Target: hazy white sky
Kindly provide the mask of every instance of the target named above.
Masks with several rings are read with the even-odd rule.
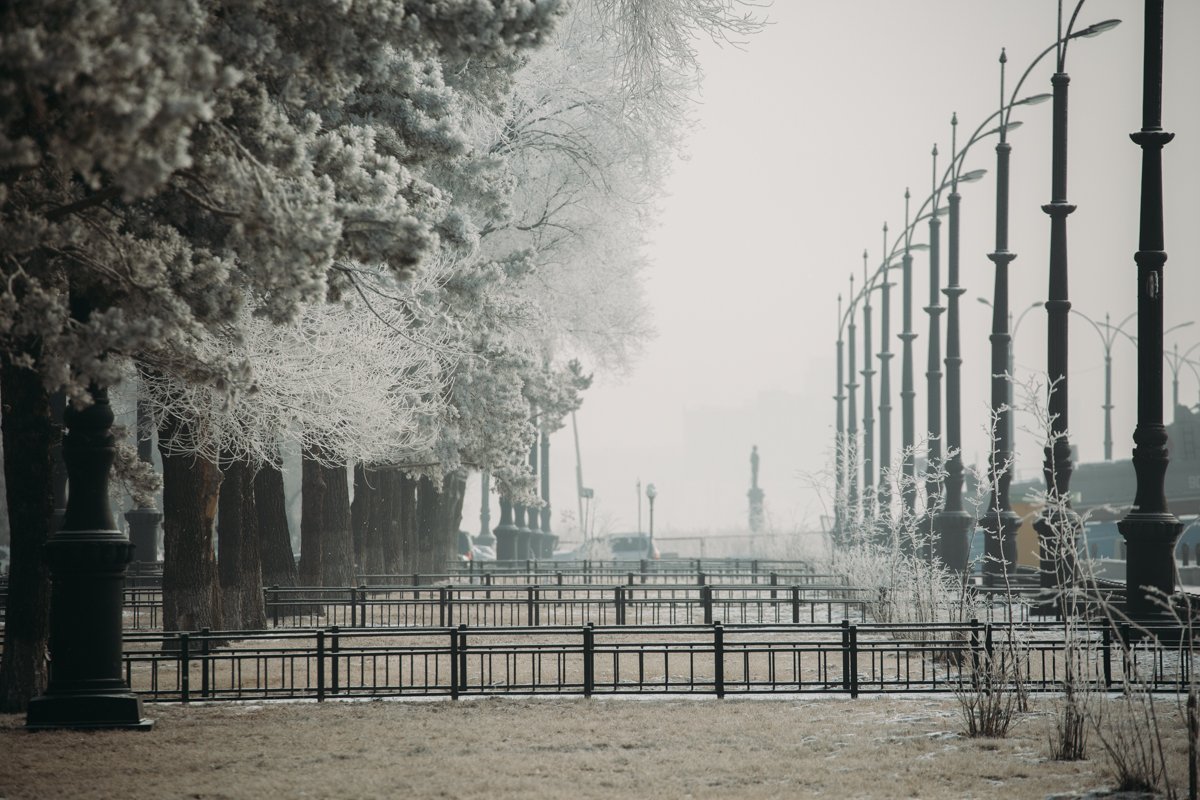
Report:
[[[1056,3],[1051,0],[774,1],[771,26],[742,49],[703,47],[705,83],[687,159],[677,164],[651,246],[646,290],[658,334],[629,376],[599,376],[578,415],[585,484],[595,490],[598,531],[636,528],[636,480],[657,484],[656,531],[664,536],[746,529],[750,446],[758,444],[769,523],[778,531],[817,528],[826,509],[811,483],[832,484],[837,294],[846,292],[851,271],[861,280],[863,248],[877,267],[884,220],[895,234],[903,225],[905,186],[919,203],[931,190],[931,146],[936,142],[947,164],[952,111],[959,114],[960,144],[999,104],[999,48],[1009,50],[1008,91],[1027,65],[1056,38]],[[1067,223],[1073,307],[1100,321],[1108,311],[1116,322],[1134,310],[1140,151],[1127,136],[1141,126],[1142,4],[1121,0],[1086,0],[1076,28],[1112,17],[1124,24],[1100,37],[1070,43],[1069,200],[1079,207]],[[1163,123],[1177,138],[1165,148],[1166,325],[1200,317],[1200,250],[1195,229],[1200,215],[1200,2],[1167,0]],[[988,168],[983,181],[963,187],[961,248],[964,459],[985,462],[990,312],[973,298],[991,296],[995,200],[993,139],[972,148],[965,168]],[[1046,296],[1049,220],[1039,207],[1050,200],[1050,103],[1017,111],[1025,126],[1012,133],[1010,249],[1019,255],[1012,267],[1012,307],[1017,312]],[[1103,352],[1099,338],[1084,320],[1071,318],[1070,437],[1084,462],[1102,459]],[[1128,342],[1114,347],[1114,456],[1128,459],[1135,416],[1135,352]],[[918,431],[924,428],[928,277],[926,255],[918,253],[914,269],[914,356]],[[561,514],[576,509],[574,450],[569,427],[552,439],[552,496],[556,531],[568,532]],[[1045,371],[1045,311],[1028,313],[1015,338],[1017,374]],[[1032,476],[1040,466],[1042,442],[1018,433],[1018,476]],[[1035,67],[1021,94],[1050,91],[1053,55]],[[899,448],[899,355],[892,361],[893,448]],[[475,482],[464,511],[464,528],[479,532],[479,490]],[[1185,349],[1200,341],[1199,323],[1168,337]],[[1184,370],[1181,394],[1192,405],[1200,392],[1192,372]],[[893,337],[900,331],[899,288],[893,291]],[[878,352],[879,310],[876,302],[874,351]],[[924,225],[913,241],[928,241]]]

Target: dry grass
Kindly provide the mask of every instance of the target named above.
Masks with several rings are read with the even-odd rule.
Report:
[[[194,797],[199,798],[308,797],[312,798],[435,797],[470,798],[766,798],[781,797],[929,798],[1042,797],[1112,785],[1104,761],[1051,762],[1045,748],[1052,720],[1050,700],[1038,698],[1006,740],[970,739],[959,736],[959,710],[953,697],[908,696],[903,698],[639,699],[493,699],[450,701],[149,706],[146,713],[158,721],[152,732],[24,732],[22,716],[0,715],[0,798]],[[1187,751],[1182,721],[1167,744],[1174,757]],[[1178,722],[1174,699],[1163,699],[1161,712]]]

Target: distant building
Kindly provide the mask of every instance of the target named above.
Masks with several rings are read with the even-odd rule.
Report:
[[[1130,511],[1136,489],[1131,447],[1124,458],[1112,461],[1076,464],[1070,483],[1072,507],[1085,519],[1084,541],[1080,547],[1096,558],[1124,558],[1123,541],[1116,524]],[[1184,545],[1189,548],[1187,561],[1196,561],[1200,542],[1200,525],[1196,524],[1200,511],[1200,414],[1184,406],[1177,406],[1173,421],[1168,427],[1169,462],[1165,482],[1169,509],[1186,524],[1180,540],[1179,558]],[[1018,564],[1037,567],[1037,537],[1031,525],[1041,508],[1035,496],[1045,489],[1044,480],[1013,482],[1010,493],[1014,510],[1023,519],[1018,535]]]

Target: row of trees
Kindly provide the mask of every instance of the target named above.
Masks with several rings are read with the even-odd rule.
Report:
[[[666,166],[676,150],[696,80],[694,36],[739,37],[760,25],[737,0],[505,0],[420,3],[371,0],[349,3],[145,1],[134,13],[116,0],[0,4],[0,387],[12,558],[0,707],[17,710],[44,685],[48,592],[39,549],[51,531],[55,500],[53,451],[62,434],[52,398],[83,406],[104,399],[108,386],[136,381],[140,408],[158,432],[164,524],[164,626],[181,629],[261,627],[261,583],[347,584],[356,562],[368,571],[428,568],[451,555],[468,469],[488,469],[502,491],[520,501],[534,499],[525,459],[537,430],[556,430],[590,381],[579,361],[607,369],[628,364],[648,330],[639,288],[640,246]],[[280,449],[299,446],[303,454],[301,557],[297,575],[284,512]],[[156,478],[129,456],[117,460],[143,500],[157,489]]]

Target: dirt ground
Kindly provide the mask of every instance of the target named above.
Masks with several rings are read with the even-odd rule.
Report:
[[[542,698],[494,698],[458,701],[395,701],[147,706],[147,716],[157,720],[152,732],[25,732],[23,715],[0,715],[0,800],[23,798],[443,798],[811,798],[1016,798],[1075,797],[1113,784],[1100,743],[1093,738],[1090,761],[1063,763],[1047,758],[1052,701],[1041,697],[1007,739],[962,738],[955,698],[926,696],[901,697],[724,699]],[[1186,745],[1173,700],[1162,703],[1169,748],[1180,776]]]

